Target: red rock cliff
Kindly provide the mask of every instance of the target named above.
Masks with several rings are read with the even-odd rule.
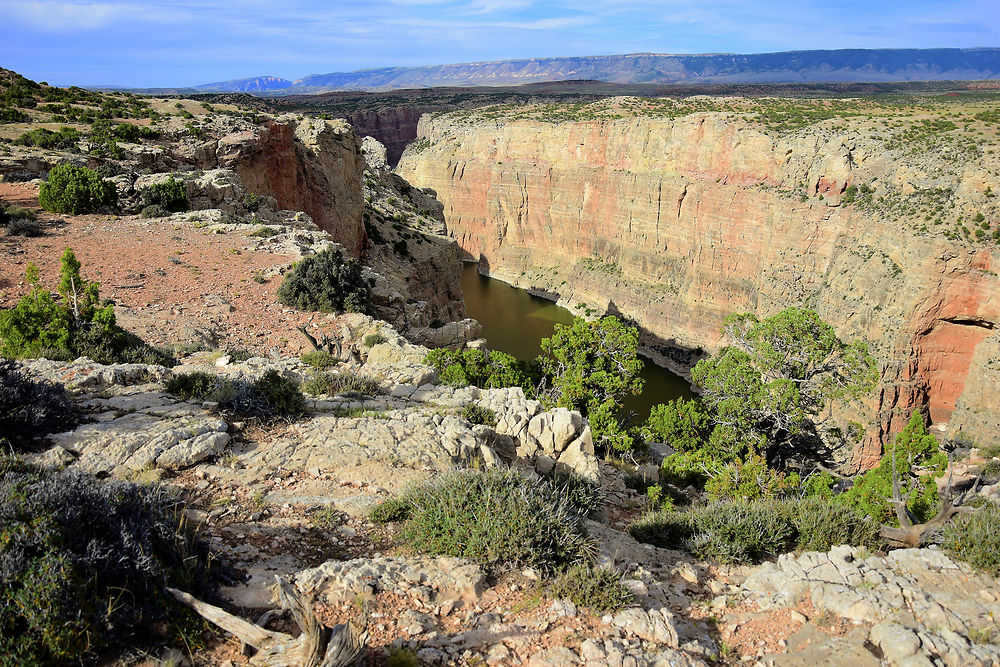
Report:
[[[814,308],[844,336],[866,338],[882,361],[883,383],[868,415],[858,415],[868,434],[851,456],[854,467],[874,463],[881,445],[904,423],[911,409],[927,407],[934,422],[973,440],[993,439],[998,432],[997,364],[1000,281],[995,273],[998,256],[994,246],[957,241],[921,231],[879,208],[877,197],[900,198],[939,182],[946,170],[901,160],[872,135],[824,126],[777,137],[727,113],[698,113],[675,119],[640,117],[553,123],[527,119],[470,118],[456,114],[422,118],[415,146],[404,153],[397,171],[416,186],[433,188],[444,205],[448,228],[465,250],[495,276],[518,285],[554,291],[571,308],[587,305],[623,314],[641,323],[645,343],[669,360],[672,348],[716,350],[723,342],[718,331],[726,314],[749,310],[764,317],[792,304]],[[950,175],[951,206],[974,211],[988,195],[989,165],[967,165]],[[841,194],[851,185],[870,184],[877,194],[871,206],[841,205]]]

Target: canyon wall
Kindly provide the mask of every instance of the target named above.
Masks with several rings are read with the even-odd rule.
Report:
[[[719,327],[729,313],[748,310],[765,317],[793,304],[815,309],[842,337],[867,339],[881,363],[883,381],[874,400],[857,420],[866,424],[866,435],[847,463],[854,468],[868,466],[914,408],[926,408],[937,428],[971,441],[992,442],[999,430],[1000,401],[997,397],[1000,300],[994,245],[954,240],[921,231],[882,209],[841,202],[849,184],[873,186],[877,196],[906,195],[951,179],[953,206],[974,209],[987,196],[996,165],[973,162],[950,168],[925,168],[886,149],[877,137],[829,126],[777,136],[723,111],[668,118],[639,116],[551,123],[533,119],[471,119],[456,114],[422,118],[417,141],[403,156],[397,171],[416,186],[433,188],[443,203],[448,227],[463,249],[491,275],[523,287],[546,291],[577,312],[587,308],[624,315],[641,325],[644,345],[661,360],[681,369],[724,344]]]
[[[359,139],[348,123],[342,120],[327,121],[316,119],[297,120],[291,116],[281,116],[245,131],[226,134],[217,141],[214,152],[207,161],[213,166],[232,168],[249,191],[274,197],[281,208],[305,211],[321,229],[327,232],[353,256],[361,256],[365,243],[365,230],[361,219],[364,203],[361,180],[364,166]]]

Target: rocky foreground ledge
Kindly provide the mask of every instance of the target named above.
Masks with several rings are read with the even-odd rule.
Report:
[[[189,519],[200,525],[216,551],[244,575],[242,583],[221,590],[232,611],[252,620],[273,606],[267,586],[281,575],[315,600],[322,620],[330,626],[347,618],[356,595],[371,600],[371,646],[411,648],[423,664],[637,665],[698,665],[716,662],[785,665],[1000,665],[1000,646],[988,644],[1000,614],[1000,582],[954,562],[937,549],[900,550],[881,556],[846,547],[788,556],[757,567],[726,568],[694,561],[688,554],[637,543],[624,529],[644,508],[645,500],[626,487],[618,470],[596,458],[588,422],[573,410],[545,410],[517,389],[487,390],[439,385],[434,369],[421,363],[428,349],[408,342],[385,323],[360,315],[343,315],[334,324],[352,336],[345,348],[377,333],[384,342],[354,347],[359,353],[340,367],[376,381],[379,395],[318,395],[309,401],[309,415],[298,422],[265,427],[225,419],[214,404],[185,401],[163,391],[169,376],[199,370],[232,376],[257,377],[269,369],[305,381],[313,371],[296,357],[253,358],[237,363],[213,353],[194,354],[177,368],[37,360],[24,363],[31,375],[65,384],[89,419],[73,430],[55,436],[49,449],[27,456],[36,463],[75,467],[95,473],[178,487],[190,496]],[[587,522],[600,564],[620,569],[636,599],[630,607],[601,617],[538,590],[539,573],[529,570],[488,576],[477,564],[456,558],[419,556],[395,541],[391,530],[372,523],[367,514],[379,501],[445,471],[473,467],[512,466],[531,476],[570,471],[601,483],[608,498],[600,519]],[[238,642],[219,640],[194,657],[203,664],[245,664]],[[460,413],[470,403],[495,411],[496,427],[470,424]]]

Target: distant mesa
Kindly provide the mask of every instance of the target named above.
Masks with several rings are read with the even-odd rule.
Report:
[[[198,91],[299,93],[344,90],[381,90],[424,87],[501,86],[568,80],[590,80],[613,83],[694,84],[930,81],[1000,79],[1000,48],[856,49],[797,51],[757,54],[716,54],[682,55],[644,53],[620,55],[525,59],[416,67],[396,67],[324,74],[313,74],[294,81],[268,76],[195,86]]]
[[[261,76],[253,78],[237,79],[228,81],[205,84],[193,87],[197,90],[216,92],[261,92],[278,90],[290,87],[294,84],[289,80],[272,76]]]

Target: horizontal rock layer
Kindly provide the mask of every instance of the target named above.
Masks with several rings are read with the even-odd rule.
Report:
[[[726,113],[697,113],[678,118],[633,117],[554,123],[528,119],[470,121],[454,114],[422,118],[416,147],[404,154],[397,171],[414,185],[433,188],[444,205],[448,229],[484,272],[519,286],[555,294],[566,306],[589,305],[636,320],[643,329],[643,343],[665,361],[680,367],[723,345],[719,326],[729,313],[748,310],[765,317],[793,304],[813,308],[843,336],[868,339],[882,362],[883,384],[865,416],[866,438],[853,454],[853,466],[870,465],[913,408],[928,407],[932,419],[973,440],[989,439],[996,431],[998,370],[988,365],[1000,344],[1000,283],[995,272],[996,250],[916,233],[908,226],[854,206],[838,206],[841,194],[849,184],[873,183],[882,190],[904,193],[936,184],[920,167],[900,160],[870,137],[811,128],[778,138]],[[952,180],[956,206],[970,206],[983,197],[990,179],[986,165],[960,165]]]

